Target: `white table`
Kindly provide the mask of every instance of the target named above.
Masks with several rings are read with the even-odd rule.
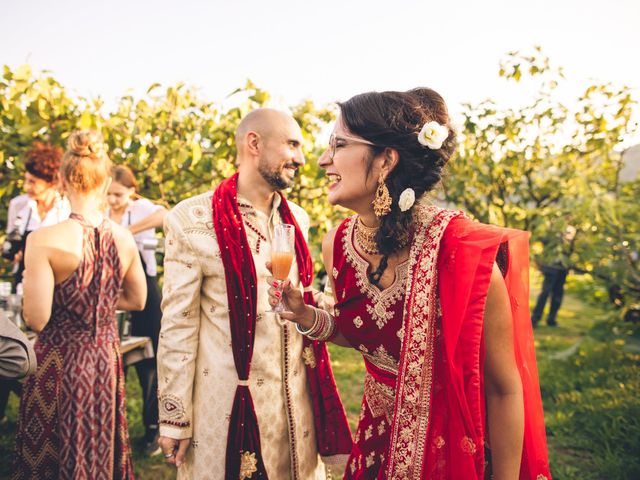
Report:
[[[124,365],[127,366],[131,365],[145,359],[153,358],[154,356],[153,345],[150,337],[143,337],[131,336],[121,340],[121,351]]]

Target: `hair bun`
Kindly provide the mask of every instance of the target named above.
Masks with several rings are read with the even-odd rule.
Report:
[[[76,156],[97,158],[101,157],[105,152],[104,141],[102,135],[98,132],[91,130],[81,130],[73,133],[68,140],[68,151]]]

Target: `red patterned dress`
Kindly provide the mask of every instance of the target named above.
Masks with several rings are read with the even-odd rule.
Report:
[[[105,220],[100,226],[94,228],[77,215],[70,216],[83,225],[83,258],[77,270],[65,281],[55,286],[51,319],[39,335],[35,347],[38,363],[37,372],[25,382],[21,399],[13,479],[133,479],[133,473],[125,412],[125,386],[115,313],[119,290],[122,283],[122,269],[109,221]]]

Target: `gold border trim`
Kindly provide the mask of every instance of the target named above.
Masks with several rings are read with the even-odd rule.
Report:
[[[455,217],[461,215],[460,211],[444,210],[434,206],[422,206],[416,209],[416,222],[419,226],[410,252],[410,274],[407,286],[403,319],[404,336],[402,341],[401,362],[397,383],[394,416],[391,434],[387,478],[395,480],[419,478],[421,474],[425,444],[430,420],[430,406],[433,377],[433,363],[436,319],[438,311],[437,264],[440,242],[448,224]]]

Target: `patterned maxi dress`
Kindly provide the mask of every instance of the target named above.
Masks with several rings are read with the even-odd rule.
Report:
[[[72,215],[83,227],[83,258],[77,270],[66,280],[55,286],[51,319],[40,334],[35,346],[38,362],[37,372],[26,381],[21,399],[13,479],[133,479],[133,472],[125,413],[125,385],[115,313],[119,290],[122,283],[122,269],[109,221],[105,220],[100,226],[94,228],[77,215]]]

